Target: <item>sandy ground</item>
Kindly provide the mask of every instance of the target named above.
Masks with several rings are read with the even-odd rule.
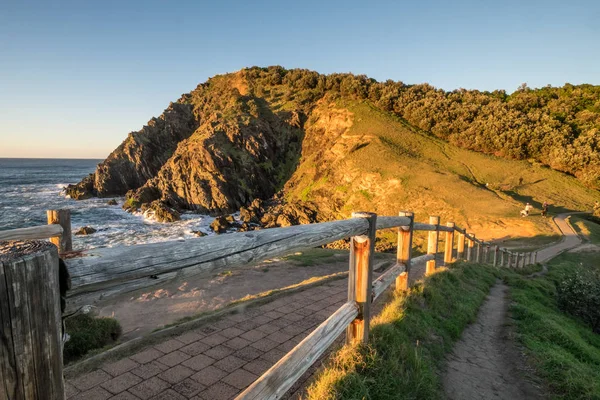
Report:
[[[219,309],[234,301],[250,296],[296,284],[311,278],[324,276],[348,270],[348,254],[336,254],[313,266],[302,266],[295,262],[278,260],[262,263],[256,266],[249,266],[233,269],[230,274],[192,277],[186,280],[176,279],[152,288],[116,297],[99,304],[97,311],[100,316],[114,317],[119,321],[123,329],[122,342],[147,334],[155,329],[174,322],[182,318]]]

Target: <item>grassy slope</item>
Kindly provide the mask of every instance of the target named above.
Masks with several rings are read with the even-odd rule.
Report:
[[[453,343],[458,340],[464,328],[476,318],[477,311],[496,279],[495,273],[491,267],[464,264],[441,271],[426,279],[424,284],[413,288],[408,295],[395,292],[379,316],[372,321],[371,337],[368,346],[354,347],[344,346],[328,360],[328,367],[323,369],[309,389],[308,399],[390,399],[399,397],[410,399],[439,397],[441,385],[437,372],[444,361],[443,355],[452,349]]]
[[[538,216],[523,219],[518,216],[526,200],[539,207],[545,200],[556,206],[550,211],[578,210],[589,209],[600,194],[586,188],[573,178],[541,166],[523,161],[511,161],[461,149],[425,134],[396,117],[374,108],[367,102],[360,103],[338,100],[335,105],[338,110],[347,109],[351,114],[352,125],[345,135],[328,144],[330,148],[346,149],[343,156],[328,154],[323,155],[305,154],[292,180],[294,184],[287,187],[288,199],[313,200],[321,204],[334,203],[342,216],[347,216],[354,210],[367,209],[392,216],[402,209],[415,210],[417,220],[424,221],[431,214],[441,215],[442,221],[453,221],[474,231],[487,239],[514,236],[532,237],[538,235],[548,235],[546,242],[555,240],[554,231],[549,221]],[[304,141],[311,141],[310,128]],[[519,177],[523,177],[523,184],[519,186]]]
[[[545,276],[534,279],[528,279],[509,273],[505,279],[511,288],[512,305],[511,312],[516,324],[519,340],[526,349],[539,375],[545,379],[553,397],[564,399],[600,399],[600,335],[594,334],[589,327],[560,311],[557,306],[555,298],[555,283],[579,268],[600,268],[600,253],[565,253],[549,264],[549,273]]]

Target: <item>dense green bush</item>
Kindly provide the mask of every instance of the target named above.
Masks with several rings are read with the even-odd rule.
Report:
[[[579,318],[591,326],[594,332],[600,333],[600,274],[596,273],[588,272],[586,273],[576,273],[563,279],[557,286],[557,294],[559,307],[564,311]]]
[[[80,358],[89,352],[93,350],[102,348],[109,344],[114,343],[120,336],[122,332],[121,327],[117,320],[110,318],[105,318],[95,317],[89,314],[82,314],[66,319],[65,326],[67,332],[70,338],[65,344],[64,349],[64,358],[65,364]]]

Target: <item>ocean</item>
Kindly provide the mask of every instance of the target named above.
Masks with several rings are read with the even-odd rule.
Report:
[[[109,198],[98,198],[76,201],[65,196],[63,189],[67,184],[76,183],[93,171],[101,160],[49,159],[16,159],[0,158],[0,230],[21,228],[47,224],[46,210],[66,208],[71,210],[72,228],[74,234],[80,227],[90,226],[98,230],[95,234],[84,236],[73,236],[73,245],[75,250],[157,242],[195,237],[192,231],[199,230],[211,235],[209,226],[213,219],[209,216],[191,213],[182,213],[182,220],[174,223],[160,223],[146,217],[140,213],[131,214],[121,209],[124,197],[114,197],[119,205],[115,206],[106,205]]]

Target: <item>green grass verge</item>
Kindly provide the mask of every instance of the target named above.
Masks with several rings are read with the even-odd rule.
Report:
[[[581,268],[600,268],[600,253],[564,253],[549,264],[549,274],[533,279],[527,278],[511,272],[505,272],[504,279],[510,287],[511,295],[513,301],[510,310],[515,322],[518,339],[525,348],[540,377],[544,379],[553,398],[564,399],[600,399],[600,335],[594,334],[591,328],[574,318],[564,313],[558,308],[556,300],[556,283]]]
[[[422,398],[427,399],[441,397],[441,388],[439,371],[444,361],[444,354],[450,351],[466,326],[475,319],[479,308],[497,277],[494,269],[486,266],[469,264],[459,264],[446,270],[441,270],[406,293],[394,292],[383,310],[372,322],[370,344],[363,346],[344,346],[330,357],[328,364],[319,374],[308,389],[308,399],[390,399],[399,397],[410,399]]]
[[[103,348],[116,342],[122,332],[121,327],[117,320],[112,318],[101,318],[95,317],[89,314],[80,314],[73,317],[66,319],[65,324],[66,331],[71,338],[65,343],[63,354],[65,364],[75,361],[90,353]]]
[[[600,224],[597,222],[600,222],[600,218],[588,216],[584,217],[576,216],[572,216],[570,220],[571,224],[578,234],[587,241],[594,244],[600,244]]]

